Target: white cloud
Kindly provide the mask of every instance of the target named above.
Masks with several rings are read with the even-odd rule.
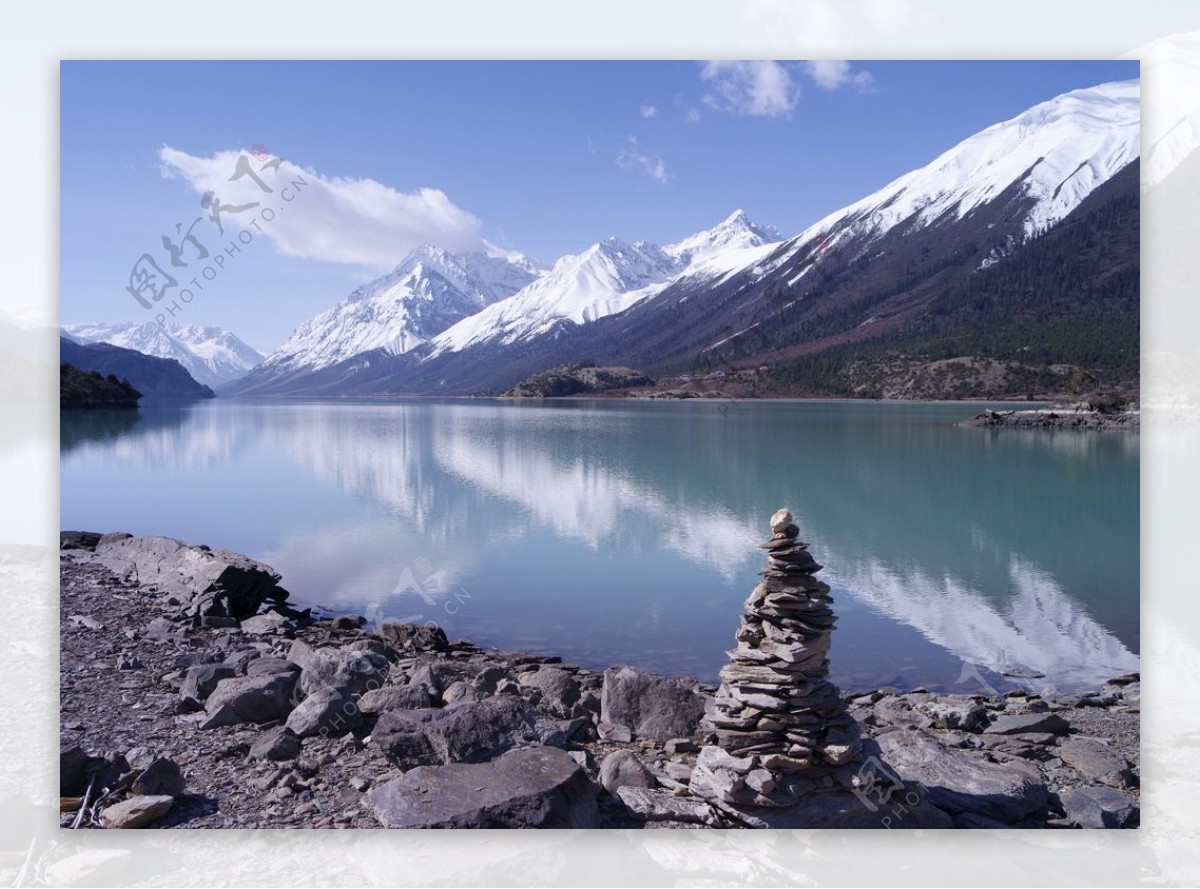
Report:
[[[789,117],[800,96],[800,86],[793,79],[787,67],[775,61],[709,61],[702,64],[701,77],[708,84],[710,91],[704,95],[704,102],[714,109],[742,116]]]
[[[656,154],[648,154],[643,151],[636,137],[630,136],[626,147],[619,151],[616,158],[616,163],[621,169],[629,171],[640,171],[663,184],[668,181],[668,175],[665,163],[662,157]]]
[[[873,83],[873,78],[869,71],[864,70],[852,73],[850,62],[842,60],[816,60],[804,63],[806,72],[819,87],[828,90],[835,90],[848,85],[860,91],[868,89]]]
[[[212,190],[223,206],[259,203],[257,208],[239,213],[227,212],[221,215],[225,228],[221,240],[234,240],[254,216],[269,208],[275,212],[272,222],[258,221],[261,233],[283,255],[362,266],[374,270],[389,270],[413,248],[427,242],[453,251],[483,250],[487,248],[481,234],[482,221],[453,203],[443,191],[428,187],[405,193],[375,180],[325,176],[284,159],[277,169],[259,170],[264,164],[253,159],[248,151],[225,150],[210,157],[198,157],[165,145],[159,152],[164,176],[183,179],[198,195]],[[250,167],[273,192],[267,195],[248,175],[229,182],[242,155],[250,159]],[[292,202],[284,202],[281,187],[301,178],[308,184],[291,188]],[[207,211],[197,205],[194,212],[208,216]],[[215,247],[217,230],[210,228]]]
[[[701,118],[701,114],[697,108],[693,106],[688,107],[684,113],[684,120],[686,123],[693,124],[698,123]]]
[[[656,118],[658,114],[658,108],[652,104],[646,103],[641,106],[640,113],[643,118],[650,119]]]

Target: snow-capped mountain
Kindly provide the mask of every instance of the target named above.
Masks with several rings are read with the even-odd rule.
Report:
[[[902,226],[908,231],[960,219],[1016,187],[1028,205],[1020,222],[1022,241],[1049,229],[1076,208],[1090,193],[1140,156],[1140,87],[1137,79],[1072,91],[1039,104],[1012,119],[993,125],[959,143],[924,167],[911,172],[861,200],[818,221],[791,241],[792,250],[781,254],[773,265],[782,266],[798,251],[818,240],[822,252],[852,240],[878,238]]]
[[[543,269],[522,255],[453,254],[432,246],[421,246],[411,251],[394,270],[362,286],[333,308],[299,325],[287,340],[269,356],[256,376],[264,380],[323,369],[352,357],[378,349],[393,356],[408,353],[458,321],[508,297],[538,278]]]
[[[237,379],[262,362],[264,356],[231,333],[218,328],[191,324],[170,323],[163,325],[153,322],[106,323],[75,324],[63,326],[63,335],[79,343],[102,342],[154,356],[178,360],[196,381],[212,387]]]
[[[473,264],[432,248],[417,251],[389,275],[362,288],[334,309],[304,324],[260,369],[237,384],[237,391],[337,393],[502,391],[528,375],[565,362],[586,360],[672,373],[729,363],[739,367],[772,366],[877,340],[880,349],[969,348],[1005,361],[1018,353],[1028,358],[1029,331],[1068,330],[1079,354],[1136,355],[1136,323],[1101,331],[1098,319],[1126,318],[1136,300],[1140,84],[1131,80],[1065,93],[965,139],[925,165],[822,219],[786,242],[739,210],[713,228],[667,246],[610,238],[558,261],[543,274],[518,260],[480,257]],[[1077,361],[1053,335],[1041,345],[1046,363]],[[1040,294],[1041,304],[1024,303],[1018,293]],[[1067,228],[1089,237],[1055,236]],[[1091,313],[1103,299],[1106,314]]]
[[[514,295],[459,322],[431,340],[429,357],[491,343],[507,344],[532,340],[560,329],[562,325],[582,325],[622,311],[658,293],[680,276],[700,272],[715,275],[741,266],[765,246],[781,240],[775,228],[753,224],[740,209],[716,226],[663,248],[640,240],[632,245],[614,236],[597,243],[579,254],[562,257],[547,274]]]

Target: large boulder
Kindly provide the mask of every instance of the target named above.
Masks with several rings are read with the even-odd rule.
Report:
[[[464,703],[449,709],[386,710],[379,718],[372,732],[372,740],[385,755],[404,768],[431,763],[479,762],[493,759],[515,747],[538,745],[562,746],[565,742],[564,731],[556,723],[541,716],[531,705],[516,696],[498,696],[476,702]]]
[[[383,639],[400,651],[414,652],[427,651],[446,651],[450,647],[445,632],[438,626],[421,625],[385,620],[377,625],[376,630]]]
[[[1059,800],[1068,820],[1082,828],[1089,829],[1119,829],[1135,824],[1139,813],[1138,807],[1132,795],[1111,787],[1082,787],[1067,789],[1059,793]]]
[[[287,595],[278,585],[281,576],[267,565],[236,553],[187,544],[171,538],[156,536],[130,536],[111,534],[100,538],[95,551],[100,561],[120,576],[130,576],[143,585],[153,585],[165,592],[174,594],[196,614],[222,614],[239,619],[252,617],[268,599],[283,599]]]
[[[178,764],[169,758],[157,757],[150,762],[134,780],[130,789],[131,794],[150,796],[177,796],[183,793],[186,782]]]
[[[994,717],[983,731],[989,734],[1006,734],[1051,733],[1056,734],[1068,732],[1069,723],[1060,715],[1050,712],[1036,712],[1020,714],[1002,714]]]
[[[633,666],[614,666],[605,671],[601,699],[601,722],[628,726],[635,737],[662,741],[695,735],[704,711],[705,699],[696,689],[694,683],[685,680],[665,678]]]
[[[363,719],[358,707],[353,699],[340,690],[322,690],[308,696],[293,709],[287,718],[286,727],[301,738],[314,736],[339,737],[362,725]]]
[[[986,761],[961,749],[947,747],[922,729],[908,728],[891,731],[879,736],[877,742],[882,760],[901,780],[922,784],[931,804],[951,813],[975,813],[1007,823],[1016,822],[1042,807],[1048,800],[1048,790],[1038,768],[1028,762],[1014,761],[1001,764]]]
[[[207,717],[201,724],[201,728],[211,728],[247,722],[260,723],[286,718],[292,709],[296,676],[289,673],[276,673],[230,678],[221,680],[205,702]]]
[[[493,762],[415,768],[399,778],[372,788],[364,798],[384,827],[394,828],[588,828],[596,825],[595,786],[576,762],[564,751],[552,748],[536,747],[510,751]]]
[[[551,715],[562,718],[569,718],[575,715],[575,707],[581,699],[581,691],[575,678],[567,671],[557,667],[543,667],[538,670],[520,674],[520,683],[539,690],[541,694],[540,708]]]
[[[611,794],[616,794],[619,788],[626,787],[651,789],[658,786],[657,780],[647,767],[632,750],[618,749],[605,757],[601,764],[599,772],[599,783]]]
[[[351,695],[357,695],[370,690],[382,687],[387,678],[391,666],[385,656],[369,651],[354,651],[338,648],[320,648],[307,657],[300,675],[300,687],[305,695],[339,692]]]
[[[423,709],[398,709],[385,711],[379,718],[371,733],[371,741],[389,759],[405,769],[439,762],[425,730],[427,724],[443,715],[444,711],[427,708]]]
[[[537,744],[565,745],[565,737],[561,728],[555,723],[542,717],[526,701],[514,696],[496,696],[481,701],[468,703],[440,712],[441,716],[426,724],[425,732],[438,759],[444,763],[478,762],[492,759],[515,747]]]
[[[250,747],[249,756],[254,759],[265,759],[271,761],[280,761],[294,759],[299,756],[301,749],[301,742],[299,737],[286,726],[279,726],[264,732],[258,736]]]
[[[357,702],[360,712],[366,715],[376,714],[395,709],[423,709],[433,707],[434,699],[429,689],[423,684],[411,684],[404,686],[387,686],[369,691],[362,695]]]
[[[1120,788],[1134,787],[1137,780],[1126,757],[1098,738],[1066,738],[1058,747],[1058,755],[1065,763],[1073,768],[1087,779]]]
[[[101,812],[101,822],[104,828],[113,829],[134,829],[142,827],[166,815],[173,806],[174,798],[168,795],[155,795],[151,796],[133,796],[126,800],[107,807]]]
[[[199,710],[220,681],[238,676],[238,672],[234,667],[224,664],[201,664],[189,667],[184,677],[179,694],[181,701]]]

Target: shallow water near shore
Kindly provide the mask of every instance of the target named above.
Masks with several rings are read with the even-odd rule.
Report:
[[[1017,684],[1034,690],[1085,688],[1138,668],[1139,440],[1137,433],[966,429],[953,424],[983,411],[985,404],[798,401],[683,402],[581,401],[519,403],[484,400],[221,400],[143,410],[62,414],[61,528],[160,534],[246,553],[275,567],[297,605],[441,624],[448,634],[507,649],[525,648],[596,668],[624,662],[713,682],[764,557],[755,544],[767,537],[766,519],[778,506],[790,505],[834,595],[839,624],[832,653],[833,678],[847,690],[889,685],[991,694]]]

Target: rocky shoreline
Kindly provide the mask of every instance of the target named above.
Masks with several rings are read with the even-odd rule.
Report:
[[[987,411],[967,420],[961,421],[958,425],[966,427],[995,428],[1090,430],[1116,430],[1137,431],[1140,427],[1140,411],[1136,409],[1112,412],[1065,407],[1030,410]]]
[[[1088,694],[1049,699],[1016,691],[1002,697],[932,694],[921,689],[861,691],[821,704],[839,726],[839,739],[823,734],[814,754],[774,755],[746,747],[765,723],[743,735],[743,752],[725,750],[713,724],[749,718],[767,703],[690,680],[661,677],[629,665],[596,672],[549,657],[485,650],[467,641],[449,641],[439,628],[386,622],[370,628],[356,615],[319,620],[289,607],[276,571],[243,556],[159,537],[63,532],[61,544],[61,788],[62,827],[212,828],[217,827],[591,827],[654,828],[746,827],[977,828],[1137,827],[1139,820],[1139,677],[1120,677]],[[772,560],[792,572],[805,556],[779,545]],[[855,738],[853,762],[841,751],[841,738]],[[779,769],[797,769],[781,783]]]

